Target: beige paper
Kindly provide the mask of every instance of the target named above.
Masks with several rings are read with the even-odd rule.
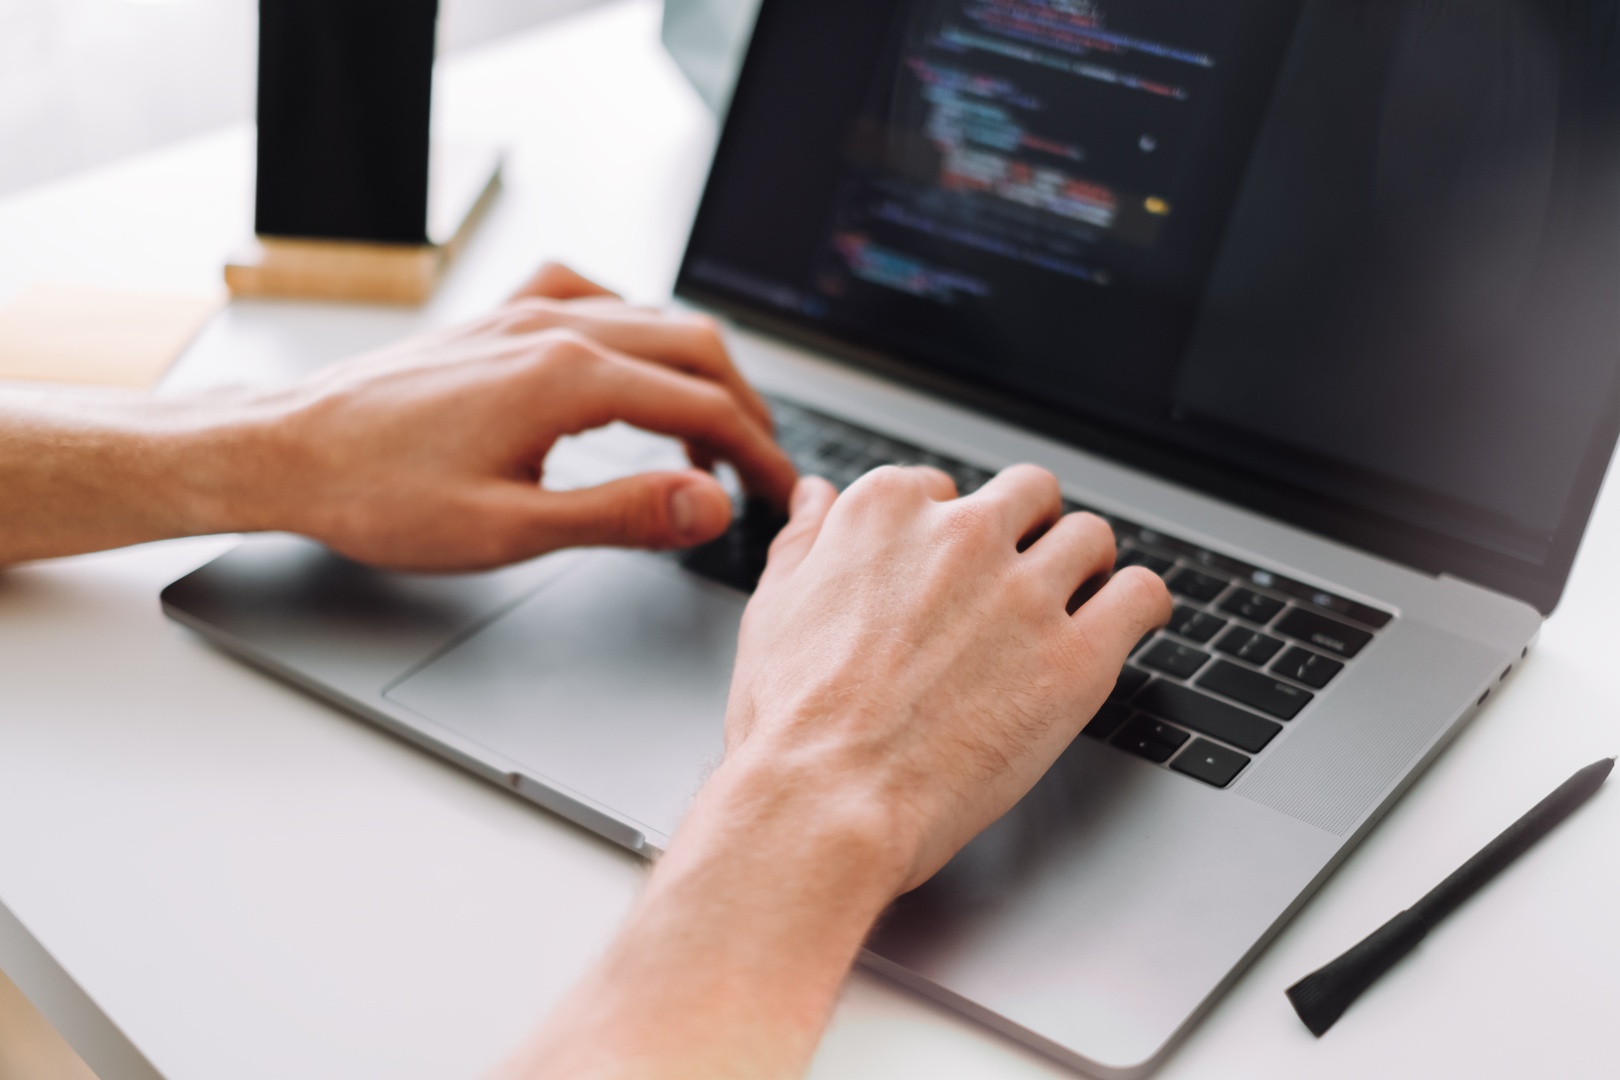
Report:
[[[222,303],[223,295],[143,292],[56,284],[35,284],[0,312],[0,380],[42,380],[127,387],[146,387],[155,383],[191,342]]]

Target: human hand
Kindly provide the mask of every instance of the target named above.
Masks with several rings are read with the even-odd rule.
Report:
[[[262,403],[262,467],[241,495],[252,502],[253,527],[302,532],[357,560],[400,569],[455,570],[496,566],[571,545],[617,545],[662,548],[699,544],[722,533],[730,521],[731,499],[706,468],[721,459],[733,464],[750,490],[784,506],[795,479],[794,468],[772,439],[770,411],[734,368],[711,318],[633,307],[563,267],[547,266],[509,302],[488,316],[341,364]],[[619,420],[685,441],[694,469],[647,473],[579,491],[550,491],[539,486],[543,460],[557,439]]]
[[[846,822],[852,808],[887,839],[883,846],[898,892],[917,886],[1027,792],[1103,703],[1129,651],[1148,630],[1167,621],[1172,604],[1161,579],[1143,568],[1126,568],[1071,615],[1066,606],[1083,583],[1111,572],[1116,543],[1107,524],[1091,513],[1062,514],[1060,491],[1050,472],[1015,465],[970,497],[957,499],[951,479],[931,468],[879,469],[852,485],[842,497],[819,478],[799,482],[791,520],[772,546],[769,564],[745,616],[727,718],[727,768],[763,771],[772,785],[794,789],[812,814],[818,802]]]
[[[560,1075],[596,1078],[791,1077],[805,1069],[850,965],[879,913],[896,895],[925,881],[971,838],[1021,798],[1101,705],[1132,645],[1171,614],[1167,589],[1142,568],[1125,568],[1070,614],[1078,589],[1111,570],[1115,544],[1108,526],[1093,514],[1062,515],[1058,483],[1044,469],[1016,465],[961,500],[947,476],[929,468],[879,468],[839,495],[823,480],[806,477],[794,491],[791,520],[774,543],[768,566],[744,617],[726,722],[726,757],[699,793],[616,941],[571,996],[498,1075],[504,1080]]]

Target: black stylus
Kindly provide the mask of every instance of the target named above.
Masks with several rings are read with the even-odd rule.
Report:
[[[1300,1018],[1315,1036],[1323,1035],[1366,988],[1416,945],[1439,922],[1590,797],[1602,785],[1616,761],[1611,756],[1578,771],[1415,904],[1401,912],[1334,961],[1297,982],[1285,992]]]

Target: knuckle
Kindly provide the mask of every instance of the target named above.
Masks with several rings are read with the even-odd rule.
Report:
[[[709,383],[700,383],[693,388],[701,415],[711,430],[719,430],[735,426],[741,418],[741,408],[734,396],[721,386]]]
[[[1138,616],[1144,627],[1164,622],[1169,616],[1172,603],[1167,586],[1159,576],[1144,567],[1127,567],[1114,575],[1113,581],[1123,590],[1126,606]]]
[[[998,540],[1000,535],[999,522],[1000,513],[992,506],[977,500],[960,500],[948,505],[945,517],[945,527],[950,538],[958,543],[978,547],[989,541]]]
[[[1084,541],[1094,544],[1100,549],[1113,553],[1117,548],[1117,541],[1111,525],[1098,515],[1089,511],[1082,511],[1072,515],[1075,523],[1073,527],[1079,530],[1079,535]]]
[[[549,369],[578,372],[589,369],[601,362],[601,356],[585,337],[570,329],[555,329],[545,332],[539,351],[539,361]]]
[[[886,502],[915,494],[919,489],[916,477],[899,466],[883,465],[867,472],[852,485],[846,495],[855,505],[863,505],[869,502],[880,501]]]

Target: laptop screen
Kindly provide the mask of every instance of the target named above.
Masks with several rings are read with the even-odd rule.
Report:
[[[765,0],[681,272],[679,292],[868,361],[1108,455],[1429,571],[1449,571],[1551,608],[1562,588],[1620,423],[1620,0]]]

